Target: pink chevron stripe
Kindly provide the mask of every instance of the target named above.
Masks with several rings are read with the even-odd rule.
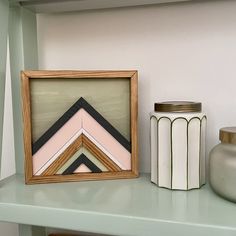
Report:
[[[88,138],[105,154],[114,162],[122,169],[125,170],[127,169],[113,156],[112,155],[110,152],[108,152],[106,148],[101,145],[101,144],[97,142],[97,140],[92,137],[87,131],[83,129],[83,134]]]
[[[105,152],[109,154],[108,156],[119,165],[122,169],[129,170],[131,169],[131,154],[111,135],[92,117],[83,109],[80,109],[56,134],[52,136],[50,140],[33,155],[33,173],[38,175],[60,156],[63,151],[83,132],[89,135],[93,141],[96,145],[101,147]],[[85,129],[85,131],[82,130]]]
[[[36,174],[45,163],[47,163],[50,159],[52,157],[57,154],[57,157],[67,148],[65,144],[82,128],[82,110],[79,110],[64,126],[49,139],[47,143],[44,144],[33,156],[33,174]],[[61,153],[57,153],[60,151],[58,150],[62,150]]]
[[[92,117],[85,111],[84,110],[83,117],[83,129],[86,131],[99,143],[110,153],[111,153],[113,157],[119,161],[126,170],[130,170],[131,168],[131,156],[130,152],[126,149],[108,132]]]
[[[65,151],[83,132],[83,129],[81,129],[71,137],[68,142],[64,144],[62,148],[61,148],[52,156],[48,158],[47,159],[46,163],[42,166],[40,168],[35,174],[36,175],[41,175],[47,168],[48,167]]]
[[[91,171],[85,164],[81,164],[74,172],[75,173],[91,173]]]

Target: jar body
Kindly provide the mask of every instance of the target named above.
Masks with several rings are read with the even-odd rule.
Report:
[[[154,112],[150,114],[151,130],[151,181],[160,187],[164,187],[169,189],[186,190],[200,188],[205,182],[205,147],[206,125],[206,118],[205,114],[200,112],[186,113],[180,113]]]
[[[223,197],[229,200],[236,202],[236,145],[234,144],[227,144],[221,143],[214,147],[210,153],[209,166],[209,176],[210,184],[214,191]]]

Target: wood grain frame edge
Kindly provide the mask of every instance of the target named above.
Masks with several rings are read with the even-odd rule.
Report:
[[[132,158],[132,170],[138,177],[139,172],[138,157],[138,73],[139,72],[135,71],[131,78],[131,93],[130,91],[131,99],[131,138],[132,148],[131,152]]]
[[[86,181],[103,180],[107,180],[126,179],[137,178],[139,175],[133,171],[123,171],[119,172],[113,172],[93,173],[84,173],[69,175],[63,175],[43,176],[34,176],[31,178],[29,180],[26,184],[30,185],[37,184],[53,183],[70,182]]]
[[[24,158],[25,178],[25,182],[28,183],[32,179],[33,175],[32,151],[31,142],[31,114],[30,97],[29,78],[26,73],[25,74],[23,70],[21,73],[21,91],[22,107],[23,125],[23,130],[24,150],[25,158]]]
[[[106,79],[117,78],[130,78],[138,71],[134,70],[49,70],[51,71],[45,70],[26,70],[24,72],[26,76],[32,79],[35,78],[39,79],[48,78],[102,78]]]

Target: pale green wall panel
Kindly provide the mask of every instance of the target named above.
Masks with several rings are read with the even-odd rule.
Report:
[[[23,43],[21,21],[21,13],[19,7],[10,8],[9,17],[9,35],[10,57],[11,76],[12,82],[12,98],[14,127],[14,134],[16,162],[16,170],[18,173],[23,172],[23,150],[22,127],[21,107],[20,100],[20,70],[22,70],[24,66],[23,59]]]
[[[6,69],[7,48],[7,44],[8,24],[8,19],[9,5],[7,0],[0,0],[0,176],[1,174],[1,165],[2,145],[2,139],[3,125],[4,105],[5,89]]]
[[[46,236],[45,228],[41,227],[26,225],[20,224],[19,227],[19,236]]]
[[[22,113],[21,106],[20,76],[20,71],[26,69],[37,69],[37,64],[38,59],[37,52],[37,45],[36,22],[36,15],[33,13],[20,7],[10,7],[9,20],[9,35],[10,55],[11,73],[12,83],[13,105],[14,128],[15,142],[16,164],[16,173],[23,173],[24,171],[23,133]]]
[[[32,227],[27,225],[20,224],[19,227],[19,236],[33,236],[32,233]]]
[[[24,69],[38,69],[38,56],[37,37],[37,27],[36,14],[26,9],[22,8],[21,7],[22,27],[23,43],[24,63]]]

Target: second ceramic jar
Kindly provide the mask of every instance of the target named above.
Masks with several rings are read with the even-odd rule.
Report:
[[[205,182],[205,146],[206,124],[206,115],[201,112],[201,103],[193,102],[185,102],[176,101],[172,102],[155,103],[154,108],[155,111],[150,114],[151,126],[151,181],[159,186],[171,189],[186,190],[197,188],[200,188]]]
[[[223,197],[229,200],[236,202],[236,127],[226,127],[221,129],[220,128],[219,136],[221,143],[214,147],[210,153],[210,158],[209,163],[210,171],[209,178],[211,186],[214,190],[217,193]]]

